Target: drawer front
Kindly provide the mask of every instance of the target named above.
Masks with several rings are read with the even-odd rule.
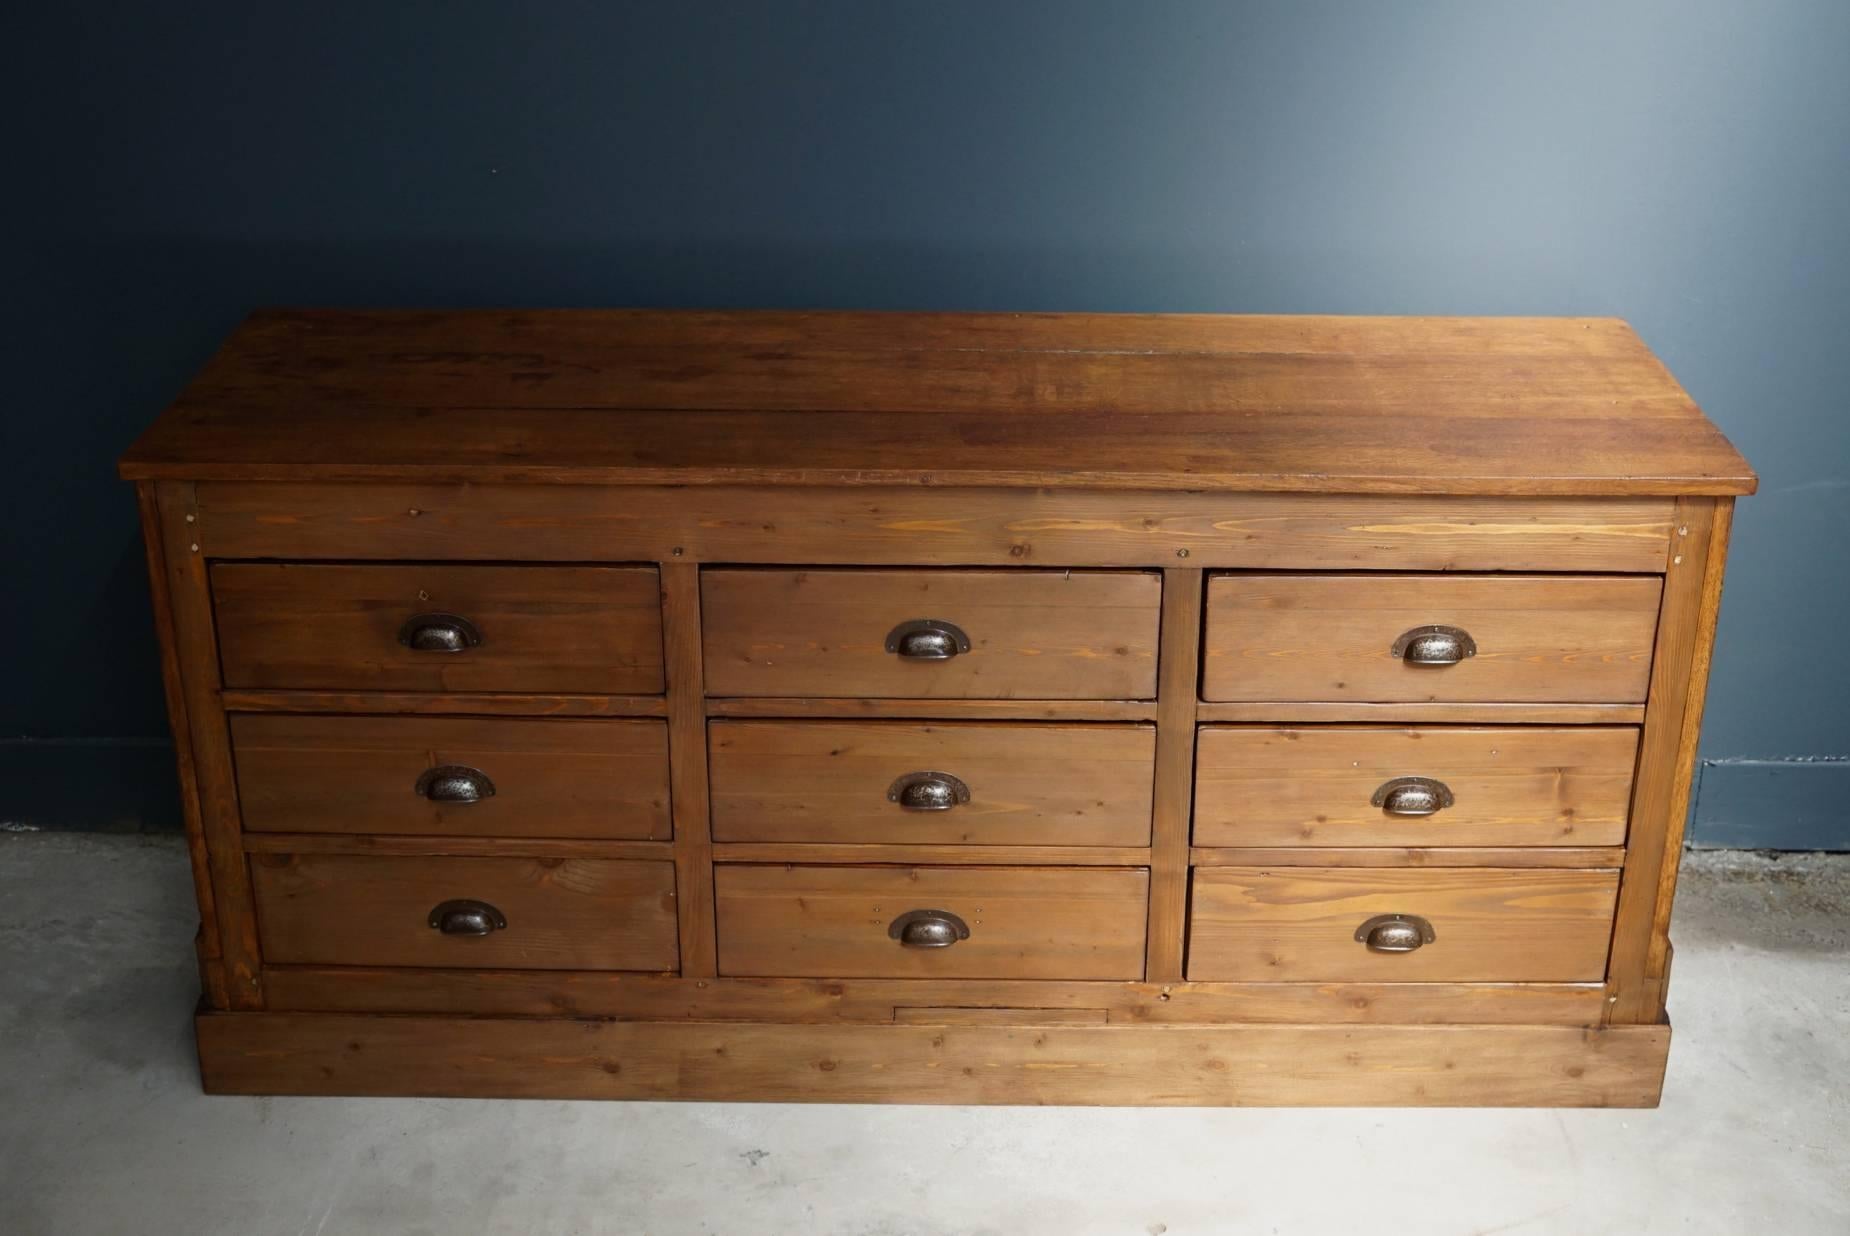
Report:
[[[1404,981],[1594,982],[1604,977],[1619,874],[1608,870],[1236,868],[1196,868],[1193,879],[1188,976],[1193,981],[1281,982]],[[1407,952],[1374,951],[1356,934],[1383,915],[1417,916],[1431,925],[1432,939]]]
[[[668,862],[574,859],[386,857],[337,855],[255,855],[250,862],[265,962],[379,966],[665,971],[678,966],[673,865]],[[455,901],[484,902],[503,917],[506,925],[482,935],[450,934],[429,925],[434,909]]]
[[[1638,737],[1634,727],[1505,728],[1341,726],[1319,727],[1210,726],[1199,731],[1193,839],[1200,846],[1608,846],[1624,842]]]
[[[400,565],[233,564],[215,565],[212,580],[224,682],[231,688],[652,694],[664,689],[658,572],[651,568]]]
[[[239,798],[247,831],[270,832],[633,839],[667,839],[671,836],[666,725],[660,720],[513,720],[237,715],[230,719]]]
[[[1150,843],[1155,728],[1146,725],[721,721],[710,725],[712,832],[719,841],[1142,846]]]
[[[1161,584],[1155,573],[1115,571],[768,570],[720,569],[702,573],[705,668],[710,696],[1082,699],[1140,699],[1154,696]],[[929,629],[908,628],[906,623],[940,623]]]
[[[1077,979],[1136,979],[1142,976],[1148,880],[1144,869],[1004,868],[928,868],[720,865],[715,869],[719,971],[729,976]],[[955,940],[946,947],[921,947],[940,930]],[[903,917],[934,911],[954,918],[933,920]]]
[[[1203,696],[1210,701],[1505,702],[1642,702],[1646,695],[1661,584],[1655,577],[1323,575],[1220,575],[1209,580],[1204,648]],[[1445,633],[1397,652],[1401,640],[1435,625],[1463,634],[1476,649],[1471,656],[1461,636]]]

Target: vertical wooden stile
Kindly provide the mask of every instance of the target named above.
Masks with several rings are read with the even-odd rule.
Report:
[[[175,740],[189,748],[181,763],[182,776],[191,778],[181,791],[189,814],[189,845],[203,848],[211,883],[210,901],[217,932],[217,956],[222,972],[224,998],[232,1009],[261,1009],[261,954],[248,870],[241,842],[241,821],[226,718],[220,698],[219,662],[206,557],[190,483],[160,482],[154,496],[160,536],[160,571],[165,585],[155,588],[157,605],[165,598],[167,615],[161,629],[175,673],[169,690],[178,689],[177,703],[170,694],[170,710],[177,727]]]
[[[1184,945],[1202,612],[1203,571],[1171,567],[1164,570],[1158,679],[1156,772],[1153,811],[1146,973],[1146,981],[1156,983],[1181,982],[1184,972]]]
[[[670,768],[670,792],[682,976],[700,978],[717,974],[711,838],[698,566],[690,563],[663,563],[660,568],[663,600],[663,632],[667,687]]]
[[[1680,849],[1683,841],[1732,509],[1730,499],[1682,498],[1677,503],[1654,651],[1645,725],[1640,750],[1608,976],[1608,1023],[1617,1024],[1655,1023],[1663,1016],[1663,981],[1668,962],[1668,928]]]

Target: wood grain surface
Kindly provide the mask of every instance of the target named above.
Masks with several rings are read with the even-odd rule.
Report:
[[[875,868],[719,864],[715,869],[720,974],[727,976],[1114,979],[1142,977],[1148,873],[1140,869],[984,868]],[[908,948],[889,936],[888,927],[900,915],[919,908],[946,911],[964,920],[970,937],[945,948]]]
[[[296,716],[233,715],[230,728],[246,831],[575,838],[664,839],[670,836],[666,725],[657,720],[520,720],[459,718]],[[466,803],[436,801],[415,791],[419,776],[437,766],[469,767],[486,776],[494,794]]]
[[[1656,1106],[1671,1034],[1668,1025],[1588,1029],[1559,1026],[1103,1026],[795,1025],[299,1014],[217,1014],[196,1019],[205,1090],[215,1094],[319,1094],[739,1101],[1236,1106],[1245,1105]]]
[[[1639,731],[1629,727],[1510,727],[1506,728],[1309,726],[1291,727],[1207,726],[1200,731],[1197,754],[1194,839],[1197,846],[1367,847],[1372,846],[1610,846],[1623,844]],[[1402,777],[1422,777],[1440,781],[1453,795],[1453,805],[1424,817],[1396,816],[1371,801],[1383,785]]]
[[[1210,568],[1661,571],[1668,555],[1673,502],[1668,498],[1447,497],[1026,489],[710,486],[693,493],[669,487],[247,483],[200,484],[201,534],[212,556],[317,559],[754,562],[867,565],[1164,566],[1186,555],[1191,565]]]
[[[582,859],[383,857],[319,854],[254,856],[251,867],[266,962],[287,963],[542,969],[671,970],[677,963],[674,876],[672,863]],[[439,903],[464,898],[486,901],[506,915],[508,928],[480,937],[446,936],[428,925],[428,914]]]
[[[701,575],[706,687],[709,696],[828,696],[917,698],[1140,699],[1154,695],[1161,577],[1149,572],[711,569]],[[966,632],[972,649],[945,660],[909,661],[885,649],[886,638],[899,624],[918,619],[946,620]]]
[[[401,564],[357,566],[220,562],[211,573],[226,687],[333,690],[659,693],[663,688],[663,648],[658,576],[653,568]],[[415,615],[454,614],[476,625],[482,643],[459,653],[413,650],[398,641],[402,626]]]
[[[1242,701],[1642,702],[1647,691],[1661,582],[1650,577],[1355,575],[1252,575],[1215,575],[1208,584],[1203,683],[1204,699]],[[1461,628],[1476,641],[1477,655],[1450,666],[1413,666],[1390,652],[1402,633],[1431,624]]]
[[[567,1015],[643,1019],[891,1022],[899,1006],[924,1004],[969,1007],[1105,1008],[1112,1023],[1523,1024],[1599,1025],[1606,995],[1601,983],[1283,982],[1243,983],[1068,981],[1039,979],[717,978],[691,984],[673,976],[622,973],[473,969],[271,966],[264,973],[272,1008],[300,1011],[460,1013],[531,1017]]]
[[[720,842],[854,842],[900,844],[1146,846],[1149,842],[1155,732],[1152,726],[721,720],[708,725],[713,835]],[[947,773],[968,787],[970,799],[947,810],[909,810],[890,800],[887,792],[900,776],[917,772]]]
[[[1575,495],[1751,492],[1752,472],[1626,324],[1612,319],[1490,319],[577,311],[280,311],[261,312],[246,323],[121,464],[126,478],[650,483],[1068,485],[1122,488]]]
[[[1618,882],[1616,871],[1573,870],[1290,868],[1200,867],[1194,873],[1189,962],[1190,979],[1233,981],[1440,981],[1568,982],[1595,981],[1604,976]],[[1421,916],[1431,922],[1436,940],[1408,954],[1373,952],[1353,937],[1357,927],[1375,916],[1390,913]]]

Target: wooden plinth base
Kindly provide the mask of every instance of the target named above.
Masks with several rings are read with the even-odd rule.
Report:
[[[196,1020],[204,1086],[209,1093],[738,1101],[1209,1106],[1259,1105],[1577,1106],[1650,1107],[1658,1102],[1670,1038],[1668,1024],[1586,1028],[1534,1025],[1198,1025],[820,1024],[635,1021],[342,1014],[204,1012]]]

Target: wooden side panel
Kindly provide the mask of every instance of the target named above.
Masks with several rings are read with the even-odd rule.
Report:
[[[656,487],[238,483],[200,485],[213,556],[318,559],[743,562],[934,566],[1165,566],[1185,550],[1191,565],[1205,568],[1602,571],[1655,572],[1663,570],[1673,508],[1671,498],[1591,499],[1105,492],[1077,489],[811,488],[740,485],[689,491]]]
[[[227,687],[372,690],[654,693],[663,690],[662,637],[657,575],[654,568],[413,565],[358,566],[220,563],[211,570]],[[480,630],[481,645],[456,653],[415,650],[399,642],[406,621],[429,612],[461,616]]]
[[[499,720],[436,718],[292,716],[277,714],[233,716],[231,725],[245,829],[255,831],[574,838],[665,839],[670,835],[666,726],[659,720]],[[416,791],[421,775],[440,766],[472,769],[493,792],[470,802],[442,801]]]
[[[195,856],[201,847],[211,883],[213,916],[217,930],[215,955],[223,983],[209,991],[215,1000],[221,996],[232,1010],[262,1008],[260,947],[249,876],[239,844],[240,816],[226,719],[219,697],[219,655],[214,628],[212,599],[205,561],[192,532],[198,525],[189,484],[164,482],[156,487],[155,500],[160,522],[162,583],[153,592],[169,605],[172,672],[169,689],[177,685],[187,731],[179,741],[190,760],[192,779],[182,798],[197,801]]]
[[[714,569],[701,575],[707,690],[711,695],[1087,699],[1148,698],[1155,690],[1160,578],[1146,572],[742,570]],[[952,622],[969,637],[970,650],[942,660],[909,660],[885,649],[889,633],[910,620]]]
[[[965,723],[714,721],[709,728],[714,839],[721,841],[834,843],[838,842],[992,845],[1143,846],[1149,843],[1155,728],[1148,726]],[[897,779],[918,771],[954,776],[968,791],[968,800],[945,810],[910,810],[889,798]]]
[[[1109,979],[1136,979],[1143,971],[1147,876],[1143,870],[1035,868],[882,868],[722,865],[715,870],[720,972],[728,976]],[[913,910],[939,910],[955,915],[968,926],[969,937],[942,948],[907,948],[889,935],[889,924]]]
[[[1633,728],[1259,727],[1203,727],[1197,757],[1195,841],[1200,846],[1610,846],[1623,844],[1639,732]],[[1383,787],[1408,776],[1440,781],[1454,801],[1429,816],[1396,815],[1373,801]]]
[[[1612,944],[1609,1016],[1614,1023],[1652,1023],[1661,1019],[1669,965],[1668,932],[1720,600],[1732,511],[1732,501],[1680,500],[1672,557],[1666,578],[1632,813],[1631,833]]]
[[[197,1019],[204,1084],[207,1092],[745,1101],[1158,1105],[1655,1106],[1670,1039],[1667,1025],[1598,1029],[1538,1026],[1140,1026],[760,1025],[295,1014],[206,1014]]]
[[[1587,870],[1280,868],[1203,868],[1195,869],[1189,969],[1191,980],[1340,982],[1345,981],[1593,981],[1603,978],[1617,885],[1616,872]],[[1419,916],[1431,923],[1436,939],[1413,952],[1394,954],[1374,952],[1355,939],[1359,926],[1382,913]]]
[[[575,859],[381,857],[325,855],[255,855],[251,864],[267,960],[276,963],[548,969],[672,970],[677,965],[674,878],[671,863]],[[427,916],[440,903],[463,898],[487,902],[506,916],[507,928],[479,937],[447,935],[432,929]]]
[[[1227,575],[1209,581],[1203,698],[1242,701],[1296,700],[1562,702],[1639,702],[1646,696],[1661,584],[1647,577]],[[1431,624],[1459,628],[1474,638],[1477,654],[1450,666],[1411,666],[1390,651],[1402,634]]]

